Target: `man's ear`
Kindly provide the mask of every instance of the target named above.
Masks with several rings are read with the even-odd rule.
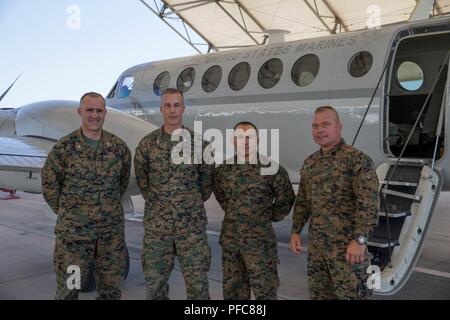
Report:
[[[80,106],[77,110],[79,116],[81,116],[81,108]]]
[[[342,122],[339,122],[339,129],[342,130]]]

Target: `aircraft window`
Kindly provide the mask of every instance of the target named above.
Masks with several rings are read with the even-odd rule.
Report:
[[[264,63],[261,67],[258,73],[258,81],[261,86],[266,89],[269,89],[275,86],[278,82],[280,80],[283,69],[283,65],[281,59],[273,58]]]
[[[217,88],[220,83],[222,75],[222,70],[220,66],[216,65],[211,67],[204,73],[202,80],[202,85],[203,89],[207,92],[212,92]]]
[[[180,74],[177,80],[177,88],[184,93],[188,91],[192,86],[194,82],[195,76],[195,72],[194,68],[190,67],[185,69],[180,73]]]
[[[319,59],[316,55],[312,54],[308,54],[303,56],[296,61],[293,66],[291,72],[291,77],[294,83],[300,87],[304,87],[310,84],[316,77],[319,71],[320,65]]]
[[[113,87],[110,91],[107,97],[108,98],[113,98],[115,96],[118,83],[119,82],[116,82]]]
[[[233,67],[228,77],[228,81],[229,85],[232,90],[236,91],[240,90],[245,87],[249,79],[251,70],[250,65],[246,62],[241,62]]]
[[[117,98],[125,98],[129,96],[132,91],[133,88],[134,78],[133,76],[126,76],[121,80],[118,93],[117,96]]]
[[[398,84],[405,90],[410,91],[415,91],[419,89],[422,85],[424,81],[424,74],[420,66],[413,62],[410,61],[406,61],[401,63],[397,70],[396,76]]]
[[[357,53],[350,59],[350,61],[348,67],[348,72],[354,77],[361,77],[368,73],[371,68],[373,62],[373,58],[371,53],[367,51],[361,51]]]
[[[153,90],[155,95],[160,96],[162,92],[169,87],[170,77],[170,73],[166,71],[160,73],[156,78],[153,85]]]

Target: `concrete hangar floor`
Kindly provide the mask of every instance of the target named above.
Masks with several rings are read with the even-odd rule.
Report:
[[[30,194],[18,192],[20,199],[8,200],[0,200],[0,250],[2,257],[0,261],[0,299],[53,299],[55,291],[55,276],[52,263],[53,256],[55,216],[50,212],[41,195]],[[426,236],[424,247],[416,267],[407,284],[394,296],[374,296],[375,299],[450,299],[450,215],[448,209],[450,205],[450,192],[441,193],[429,230]],[[278,239],[278,250],[281,264],[279,265],[280,287],[278,293],[278,299],[309,299],[307,287],[306,264],[306,255],[295,256],[291,252],[288,245],[291,223],[291,215],[281,222],[274,224]],[[123,285],[122,299],[145,299],[145,284],[141,266],[140,256],[143,234],[142,219],[144,204],[142,197],[133,197],[136,212],[135,217],[126,221],[126,239],[131,259],[130,273]],[[208,219],[208,236],[212,251],[212,262],[209,274],[211,299],[222,299],[221,252],[218,239],[223,213],[213,196],[206,204]],[[184,282],[178,263],[170,279],[170,299],[186,299]],[[81,294],[79,299],[91,299],[95,297],[95,292]],[[0,192],[0,197],[8,195]]]

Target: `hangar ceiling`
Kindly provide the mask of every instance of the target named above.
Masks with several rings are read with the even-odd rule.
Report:
[[[282,37],[287,41],[323,36],[338,33],[359,30],[380,25],[392,24],[409,20],[419,1],[411,0],[260,0],[139,0],[150,10],[159,17],[190,44],[200,53],[212,51],[218,51],[241,47],[266,44],[271,38]],[[432,17],[450,13],[450,0],[435,0],[431,13]]]

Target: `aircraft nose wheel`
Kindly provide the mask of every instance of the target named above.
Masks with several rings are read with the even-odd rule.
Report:
[[[89,269],[86,275],[82,280],[81,287],[80,291],[84,293],[94,291],[96,288],[95,266],[95,263],[91,263],[89,267]],[[127,279],[129,273],[130,265],[130,259],[129,252],[127,246],[125,246],[125,258],[126,264],[123,277],[124,280]]]

